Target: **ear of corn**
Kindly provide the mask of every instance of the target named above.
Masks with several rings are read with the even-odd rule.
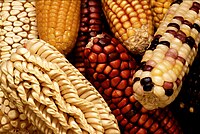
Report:
[[[110,113],[110,109],[95,89],[77,70],[69,64],[63,55],[56,50],[56,48],[41,40],[32,40],[25,45],[26,48],[22,47],[17,49],[16,53],[12,54],[10,60],[2,62],[0,74],[2,75],[1,83],[2,90],[11,95],[8,97],[16,103],[19,110],[23,111],[32,124],[38,128],[38,129],[47,134],[55,133],[56,134],[61,133],[65,134],[78,133],[120,133],[114,116]],[[13,70],[18,73],[11,75],[8,71]],[[10,80],[5,78],[6,74],[9,75]]]
[[[72,53],[74,61],[74,66],[84,75],[85,75],[85,71],[84,60],[83,55],[85,47],[89,41],[90,38],[96,36],[96,35],[101,33],[103,28],[103,22],[102,24],[103,19],[102,17],[103,13],[100,1],[90,0],[82,0],[81,5],[81,16],[80,22],[79,33],[77,39],[74,50]]]
[[[153,34],[152,13],[150,7],[150,0],[116,0],[118,1],[112,0],[101,0],[104,13],[110,26],[111,31],[114,33],[115,37],[119,39],[129,50],[135,54],[143,54],[143,53],[149,44],[152,38],[151,38]]]
[[[17,0],[11,0],[9,1],[4,0],[0,1],[0,36],[0,62],[10,59],[11,54],[16,52],[17,47],[21,46],[25,42],[29,39],[37,38],[38,37],[36,25],[35,6],[35,1],[33,0],[25,0],[21,1]],[[12,133],[16,132],[20,133],[24,133],[28,131],[32,134],[36,130],[27,119],[27,117],[23,112],[18,110],[14,103],[10,100],[6,93],[0,88],[0,106],[1,104],[0,113],[0,133]],[[16,73],[11,71],[10,73]],[[9,79],[9,76],[6,78]],[[37,131],[40,133],[42,132]]]
[[[134,91],[134,95],[139,102],[148,109],[154,109],[160,107],[164,107],[172,102],[177,96],[181,88],[182,84],[182,80],[184,76],[189,72],[189,68],[192,64],[197,52],[200,41],[200,4],[198,0],[186,0],[181,3],[174,3],[170,8],[163,21],[158,28],[156,32],[153,40],[150,46],[143,56],[142,60],[142,64],[134,76],[134,83],[133,87]]]
[[[181,129],[171,112],[168,108],[149,111],[144,108],[133,96],[133,89],[132,85],[133,83],[132,78],[136,68],[136,63],[134,59],[130,56],[128,50],[115,38],[113,38],[107,34],[103,33],[93,38],[88,44],[84,52],[87,78],[95,87],[104,98],[108,104],[112,111],[118,121],[119,125],[121,129],[121,133],[126,134],[136,134],[143,133],[141,134],[158,133],[181,134]]]
[[[40,39],[42,39],[46,41],[57,48],[61,53],[66,54],[70,53],[73,48],[75,44],[78,33],[80,17],[80,8],[81,0],[55,0],[57,1],[51,0],[37,0],[36,3],[36,9],[38,30]]]
[[[151,9],[153,17],[153,24],[155,28],[159,28],[158,27],[163,19],[168,10],[170,6],[174,0],[151,0]]]

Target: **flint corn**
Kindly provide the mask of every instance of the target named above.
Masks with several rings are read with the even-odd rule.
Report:
[[[199,0],[183,0],[183,2],[176,3],[172,4],[165,17],[163,21],[158,28],[152,41],[150,46],[143,56],[140,68],[138,70],[134,75],[134,83],[133,88],[135,97],[145,108],[150,109],[154,109],[160,107],[164,107],[172,102],[177,96],[180,90],[182,85],[182,81],[184,77],[188,72],[189,68],[192,64],[198,50],[198,46],[200,42],[200,4]]]
[[[152,21],[152,13],[150,7],[150,0],[116,0],[118,1],[112,0],[101,0],[104,13],[106,17],[109,24],[111,30],[115,36],[117,38],[132,52],[135,54],[143,54],[143,53],[149,44],[152,38],[153,33],[154,33]]]
[[[66,55],[71,52],[75,45],[76,39],[78,35],[78,32],[80,20],[80,8],[81,0],[55,0],[57,1],[51,0],[37,0],[36,3],[36,15],[38,28],[39,38],[44,40],[45,41],[56,47],[60,52]]]

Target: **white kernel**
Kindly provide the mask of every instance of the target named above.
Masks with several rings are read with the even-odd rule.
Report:
[[[149,71],[143,71],[141,75],[141,79],[147,77],[151,77],[151,72]]]
[[[10,105],[9,104],[9,100],[5,99],[4,103],[2,103],[6,106]]]
[[[10,107],[6,106],[8,107],[5,107],[5,111],[4,111],[7,115],[10,110]]]
[[[20,32],[16,35],[18,35],[24,38],[27,37],[27,32]],[[31,32],[30,31],[30,33],[31,33]]]
[[[31,39],[37,38],[37,35],[33,34],[28,34],[28,38]]]
[[[22,3],[18,1],[14,1],[10,4],[13,6],[21,6],[22,4]]]
[[[27,7],[26,12],[30,12],[34,11],[35,13],[35,6],[34,8],[33,6],[28,8]]]
[[[20,42],[21,39],[22,41],[22,37],[20,36],[15,35],[13,38],[13,41],[16,42]]]
[[[31,17],[29,18],[31,22],[35,22],[36,21],[36,17]]]
[[[37,24],[34,20],[33,22],[32,20],[31,25],[36,26],[37,26]]]
[[[24,17],[26,18],[20,18],[20,21],[24,23],[29,23],[30,21],[28,17]]]
[[[140,81],[138,81],[133,84],[133,88],[134,92],[138,94],[139,95],[143,95],[144,92],[143,91],[142,87],[140,83]]]
[[[15,21],[13,24],[14,26],[19,27],[23,25],[24,24],[20,21]]]
[[[0,38],[4,39],[2,38],[5,36],[2,35],[4,35],[8,32],[4,29],[2,29],[1,32],[1,36],[4,36],[2,37]]]
[[[29,8],[34,6],[33,5],[29,3],[25,3],[24,6],[25,8]]]
[[[26,12],[22,12],[16,16],[18,17],[16,18],[23,18],[27,16],[27,13]]]
[[[8,21],[4,21],[3,24],[5,26],[12,26],[12,22]]]
[[[1,90],[0,93],[0,98],[4,97],[4,94]],[[1,104],[1,103],[0,102],[0,104]]]
[[[156,96],[160,98],[161,97],[165,95],[165,89],[164,91],[163,87],[159,86],[154,86],[153,88],[153,92]]]
[[[16,48],[22,44],[18,43],[15,43],[11,46],[14,48]]]
[[[36,31],[37,29],[37,27],[35,26],[31,26],[31,30],[32,30]]]
[[[18,10],[12,10],[11,9],[10,14],[14,16],[20,13],[20,11]]]
[[[1,20],[2,18],[2,21],[8,20],[7,19],[10,15],[8,11],[3,11],[1,12],[2,16]]]
[[[11,32],[7,32],[6,35],[8,37],[12,37],[16,34],[12,32]]]
[[[9,45],[4,41],[1,41],[0,46],[1,47]]]
[[[23,25],[22,27],[25,31],[29,31],[30,30],[30,26],[27,24],[28,25]]]
[[[34,11],[30,12],[29,11],[28,16],[31,17],[36,16],[36,12]]]
[[[20,11],[24,10],[24,7],[22,6],[13,6],[12,9],[15,10],[20,10]]]
[[[2,9],[2,11],[8,11],[12,8],[9,6],[3,6]]]
[[[27,39],[23,39],[19,42],[22,44],[24,44],[29,40]]]
[[[164,83],[164,79],[163,81],[162,77],[158,76],[152,76],[152,81],[155,85],[162,86]]]
[[[173,80],[174,81],[178,80],[177,79],[177,77],[173,70],[169,70],[168,73],[171,77]]]
[[[17,20],[17,17],[15,16],[9,16],[8,18],[8,22],[9,21],[13,22]]]
[[[173,82],[173,78],[168,74],[170,73],[165,72],[167,73],[164,73],[162,77],[163,77],[163,80],[169,82]]]
[[[20,27],[14,27],[13,30],[14,33],[22,32],[22,28]]]
[[[10,6],[10,2],[9,4],[10,1],[8,1],[4,0],[4,3],[2,3],[2,6]]]
[[[5,39],[5,43],[6,42],[9,44],[13,44],[13,39],[10,37],[6,37]]]

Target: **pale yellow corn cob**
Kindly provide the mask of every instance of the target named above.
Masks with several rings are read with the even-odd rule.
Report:
[[[72,50],[75,45],[76,39],[78,35],[78,32],[80,20],[80,8],[81,0],[37,0],[36,2],[36,6],[37,22],[38,26],[39,38],[42,39],[47,42],[56,47],[60,52],[64,54],[68,54]]]
[[[104,13],[106,17],[112,32],[113,32],[116,38],[117,38],[124,43],[124,44],[129,50],[135,54],[141,54],[144,52],[146,48],[149,44],[151,40],[151,38],[154,32],[153,28],[152,19],[152,13],[150,7],[150,0],[101,0]]]
[[[160,107],[164,107],[172,102],[177,96],[181,88],[182,84],[182,80],[184,76],[189,72],[189,68],[192,64],[198,50],[198,46],[200,42],[200,0],[183,0],[183,3],[174,3],[169,9],[163,21],[158,28],[158,29],[150,46],[143,56],[141,68],[134,74],[134,83],[133,88],[135,97],[145,108],[150,109],[154,109]]]
[[[35,10],[35,1],[33,0],[20,0],[22,1],[16,0],[1,0],[0,3],[0,29],[1,27],[0,36],[0,62],[7,60],[10,58],[11,53],[15,53],[17,47],[21,45],[28,39],[38,38],[37,37],[36,21]],[[14,134],[15,132],[22,133],[29,131],[29,133],[34,133],[32,132],[36,130],[35,129],[27,119],[26,115],[21,111],[18,111],[18,110],[14,103],[9,100],[4,93],[0,87],[0,122],[1,120],[0,127],[0,133],[12,133]]]
[[[16,102],[18,109],[23,111],[31,122],[40,130],[45,133],[60,133],[64,134],[77,133],[120,133],[114,117],[106,104],[98,93],[92,86],[84,82],[79,75],[74,75],[72,67],[66,66],[66,62],[60,59],[60,55],[64,60],[64,56],[55,49],[51,50],[51,46],[43,41],[39,40],[34,40],[24,46],[27,48],[20,47],[16,52],[17,53],[11,55],[11,59],[2,63],[0,71],[1,77],[1,86],[4,91],[10,94],[9,98]],[[15,74],[10,74],[9,71],[15,71]],[[36,52],[40,52],[40,54],[33,54],[34,50]],[[9,75],[9,79],[5,78],[7,73]],[[62,69],[68,69],[64,72]],[[31,53],[29,49],[33,52]]]
[[[151,8],[153,16],[153,24],[155,28],[158,28],[160,24],[168,10],[170,6],[174,0],[151,0]]]

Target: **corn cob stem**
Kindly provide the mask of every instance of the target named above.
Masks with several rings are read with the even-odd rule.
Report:
[[[36,3],[36,13],[39,36],[39,38],[44,40],[45,41],[46,41],[57,48],[61,53],[66,54],[70,53],[73,48],[75,44],[78,33],[80,17],[80,8],[81,0],[55,0],[57,1],[51,0],[37,0]]]
[[[181,3],[174,3],[167,12],[166,16],[156,32],[153,40],[150,46],[143,56],[142,60],[142,64],[134,76],[134,83],[133,87],[134,91],[134,95],[139,102],[147,109],[154,109],[160,107],[164,107],[172,102],[177,96],[180,90],[182,85],[182,81],[183,77],[187,74],[189,70],[189,66],[191,66],[196,55],[200,41],[200,4],[198,0],[185,0]]]
[[[127,49],[115,38],[113,38],[107,34],[103,33],[103,34],[98,35],[91,40],[86,47],[85,52],[84,50],[85,58],[86,72],[88,75],[88,79],[95,87],[104,98],[108,104],[112,111],[118,121],[119,125],[121,129],[121,133],[126,134],[136,134],[140,133],[144,134],[159,133],[171,133],[176,134],[181,133],[180,127],[177,122],[172,115],[168,108],[155,110],[151,111],[146,110],[133,96],[132,78],[136,68],[136,63],[134,59],[130,55]]]
[[[152,17],[152,13],[150,9],[150,0],[117,0],[119,1],[111,0],[101,0],[102,2],[103,10],[109,24],[112,32],[114,33],[115,37],[119,39],[129,50],[135,54],[143,54],[143,53],[149,44],[154,31],[153,30]]]

